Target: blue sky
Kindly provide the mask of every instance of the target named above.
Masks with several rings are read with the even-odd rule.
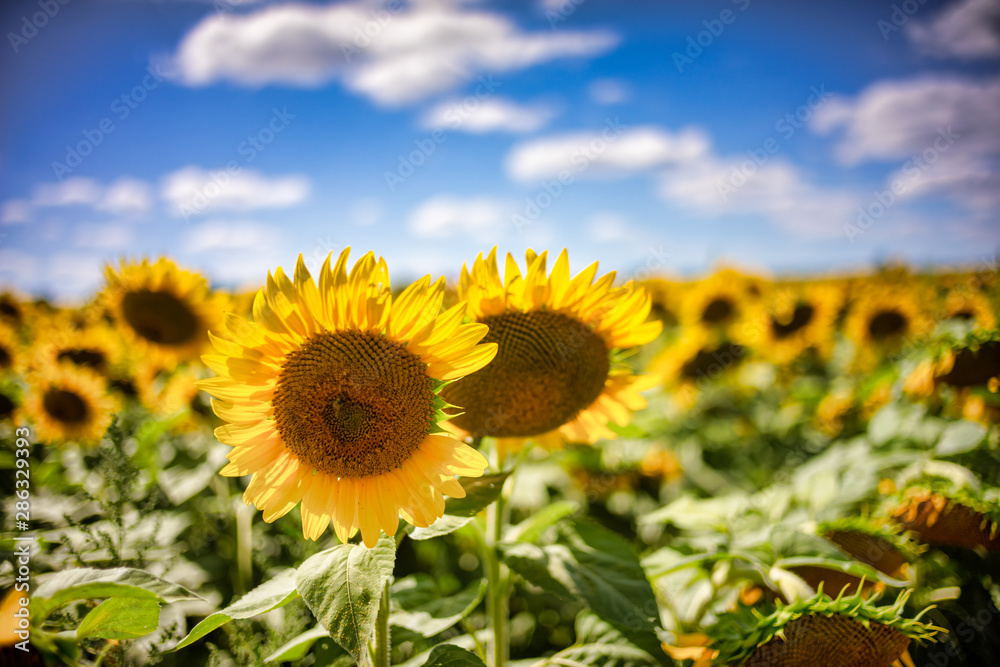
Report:
[[[313,3],[219,0],[15,0],[0,12],[4,128],[0,132],[0,285],[69,300],[99,288],[104,263],[167,253],[225,286],[258,286],[270,268],[291,265],[300,251],[312,266],[346,245],[385,256],[396,279],[457,273],[462,262],[495,245],[523,256],[524,248],[568,249],[575,269],[595,260],[628,276],[697,274],[725,262],[776,274],[854,270],[895,258],[921,265],[991,262],[1000,238],[1000,3],[996,0],[804,3],[757,0],[671,2],[386,0]]]

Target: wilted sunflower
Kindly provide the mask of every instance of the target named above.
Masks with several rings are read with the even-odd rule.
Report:
[[[24,407],[26,415],[36,426],[36,434],[39,440],[52,443],[68,441],[87,443],[99,440],[111,422],[113,414],[117,409],[116,401],[109,396],[100,377],[90,371],[64,366],[44,368],[28,377],[30,389]]]
[[[913,665],[907,650],[912,639],[920,643],[934,640],[934,636],[944,629],[920,621],[921,614],[912,619],[905,616],[904,608],[910,592],[900,594],[893,605],[878,607],[859,592],[849,596],[841,595],[832,600],[822,592],[809,599],[800,599],[788,605],[765,605],[763,609],[742,607],[736,611],[723,613],[707,633],[712,638],[711,647],[719,652],[717,664],[737,664],[746,667],[772,667],[776,665],[823,665],[827,667],[888,667],[892,665]]]
[[[462,324],[466,308],[463,302],[439,315],[444,289],[443,278],[431,285],[429,275],[392,298],[386,264],[369,251],[347,274],[348,248],[331,269],[330,256],[322,266],[317,288],[300,254],[292,281],[279,267],[255,297],[252,323],[230,314],[225,317],[226,338],[211,336],[219,354],[202,357],[218,377],[200,381],[196,385],[216,397],[212,408],[227,424],[216,429],[216,438],[234,447],[221,474],[228,476],[254,475],[243,497],[263,511],[263,519],[270,523],[300,503],[305,537],[318,539],[332,520],[337,535],[343,542],[360,529],[365,545],[374,546],[381,530],[394,535],[400,515],[414,526],[427,526],[444,513],[444,494],[463,498],[464,490],[453,475],[481,476],[488,463],[480,453],[436,428],[446,406],[438,395],[443,384],[484,367],[496,354],[496,344],[477,345],[488,329],[482,324]]]
[[[832,285],[815,284],[809,285],[789,285],[776,286],[767,292],[752,311],[751,320],[756,326],[747,327],[741,341],[751,346],[765,357],[779,364],[788,364],[807,349],[814,349],[822,359],[830,355],[834,341],[835,322],[843,299],[841,290]]]
[[[863,295],[850,305],[850,310],[845,323],[845,332],[856,344],[855,358],[860,367],[870,367],[887,353],[899,349],[903,344],[915,342],[929,333],[932,324],[925,310],[926,296],[919,291],[899,284],[892,285],[873,282],[868,284]]]
[[[660,321],[644,322],[650,310],[650,297],[632,282],[615,289],[613,271],[595,281],[597,262],[570,279],[568,252],[562,250],[549,277],[545,274],[547,253],[526,252],[527,270],[523,277],[513,257],[507,254],[504,280],[500,280],[495,247],[484,261],[481,252],[470,271],[463,265],[459,286],[459,297],[468,300],[470,316],[490,329],[484,340],[500,345],[496,359],[484,369],[444,388],[443,397],[464,411],[450,423],[468,435],[498,437],[503,448],[517,448],[529,437],[548,447],[557,447],[564,439],[586,443],[614,436],[607,423],[628,424],[630,412],[646,405],[639,391],[656,384],[651,376],[637,376],[613,363],[613,350],[646,344],[660,333]]]
[[[169,259],[161,258],[154,263],[144,260],[138,264],[123,264],[117,274],[110,266],[106,267],[107,284],[103,296],[105,305],[127,338],[139,345],[151,359],[171,365],[179,361],[196,359],[208,347],[207,331],[216,327],[218,308],[204,278],[198,274],[181,269]]]
[[[981,497],[974,497],[974,493],[962,488],[958,493],[944,493],[934,490],[935,484],[931,483],[925,486],[918,482],[902,491],[898,497],[898,504],[890,510],[891,516],[905,531],[910,531],[922,542],[932,545],[961,547],[970,549],[981,548],[991,551],[1000,551],[1000,524],[994,519],[1000,512],[995,501],[996,493],[993,489],[994,502],[990,502]]]

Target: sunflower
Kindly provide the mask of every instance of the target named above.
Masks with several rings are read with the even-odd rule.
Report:
[[[921,542],[932,545],[961,547],[971,549],[980,547],[990,551],[1000,551],[1000,524],[995,521],[998,510],[997,505],[972,496],[969,492],[946,494],[933,489],[934,483],[925,486],[918,483],[905,489],[899,496],[898,505],[890,511],[891,516],[905,531],[911,531]]]
[[[60,317],[51,318],[39,324],[34,335],[36,341],[32,351],[32,358],[34,363],[42,366],[63,364],[89,369],[105,377],[122,360],[123,352],[119,337],[116,331],[105,323],[101,323],[79,328],[72,327],[70,318],[65,315]]]
[[[546,275],[547,253],[526,252],[527,271],[523,276],[513,257],[507,254],[504,281],[499,276],[495,247],[484,260],[481,252],[470,270],[463,264],[459,285],[459,297],[468,300],[470,316],[490,330],[484,341],[498,343],[497,358],[486,368],[444,388],[443,398],[465,411],[449,422],[462,435],[497,437],[501,448],[516,449],[530,438],[549,448],[558,447],[563,440],[590,443],[615,436],[607,423],[628,424],[630,411],[645,407],[646,401],[638,392],[655,385],[655,377],[634,375],[614,362],[614,350],[646,344],[660,334],[660,321],[645,322],[651,303],[649,296],[632,282],[617,288],[613,287],[615,273],[608,273],[594,282],[597,270],[596,262],[571,279],[567,250],[561,251],[550,276]]]
[[[49,442],[78,441],[84,443],[92,442],[100,439],[111,422],[113,413],[117,410],[117,404],[106,392],[101,378],[92,372],[64,366],[46,367],[28,377],[30,389],[24,407],[26,415],[36,426],[39,440]]]
[[[843,300],[841,290],[832,285],[815,284],[807,285],[786,284],[772,288],[762,298],[749,317],[754,326],[746,327],[746,333],[741,340],[761,352],[763,356],[779,364],[788,364],[808,349],[815,350],[821,358],[828,358],[833,348],[835,322]]]
[[[22,360],[21,346],[16,335],[12,330],[2,323],[0,323],[0,374],[5,374],[19,372]]]
[[[640,282],[642,286],[650,296],[652,301],[651,314],[658,319],[662,321],[665,327],[675,327],[679,321],[679,305],[683,289],[681,285],[675,282],[660,278],[652,278]]]
[[[749,277],[730,269],[726,269],[718,272],[712,276],[691,286],[683,295],[680,307],[680,324],[687,329],[704,329],[708,331],[721,332],[730,337],[739,337],[746,323],[747,306],[759,299],[765,284],[759,279]]]
[[[195,359],[208,348],[207,331],[217,325],[217,298],[210,293],[205,279],[198,274],[181,269],[169,259],[161,258],[154,263],[144,260],[138,264],[122,264],[120,271],[116,273],[111,266],[106,267],[107,284],[103,296],[105,305],[127,338],[139,346],[152,359],[170,367],[179,361]]]
[[[944,630],[932,624],[921,622],[920,617],[908,618],[903,611],[910,592],[901,593],[892,606],[878,607],[859,591],[849,596],[841,595],[833,600],[821,592],[809,599],[800,599],[790,604],[765,605],[763,609],[742,607],[733,612],[722,613],[707,633],[712,639],[710,646],[718,652],[716,664],[738,664],[747,667],[766,667],[776,665],[823,665],[827,667],[886,667],[899,664],[913,665],[907,649],[912,640],[922,643],[934,640],[934,636]]]
[[[369,251],[347,274],[348,248],[331,268],[331,254],[322,265],[317,288],[300,254],[292,281],[279,267],[254,298],[252,323],[227,313],[225,337],[210,336],[219,354],[202,357],[218,377],[200,381],[196,385],[215,397],[211,406],[225,423],[214,432],[219,440],[234,447],[221,474],[228,476],[254,475],[243,497],[263,511],[264,521],[272,522],[300,503],[304,536],[317,540],[332,520],[338,539],[346,542],[359,528],[365,545],[374,546],[381,531],[394,535],[400,516],[415,526],[427,526],[444,513],[444,494],[464,498],[465,492],[453,475],[481,476],[488,464],[480,453],[443,432],[436,425],[447,417],[439,393],[443,384],[484,367],[496,354],[496,344],[476,345],[488,330],[483,324],[462,324],[466,308],[463,302],[438,315],[444,291],[444,279],[431,284],[429,275],[392,298],[386,262]]]
[[[887,353],[893,352],[924,337],[929,333],[931,322],[922,303],[928,301],[918,289],[908,287],[904,284],[885,284],[874,282],[869,284],[858,300],[851,304],[845,324],[845,334],[854,341],[856,347],[855,360],[861,368],[870,368]]]
[[[972,322],[977,329],[994,329],[997,323],[995,315],[988,299],[980,292],[964,287],[956,287],[949,291],[941,307],[941,319],[955,319]]]
[[[21,400],[21,393],[19,388],[13,382],[2,382],[0,385],[0,423],[5,422],[15,423],[18,419],[14,418],[19,415],[19,411]]]
[[[661,350],[651,364],[651,369],[671,391],[672,396],[683,406],[689,407],[693,405],[702,387],[718,379],[740,364],[745,357],[746,351],[744,347],[726,340],[718,335],[699,328],[688,329],[678,340]]]
[[[24,301],[13,292],[5,291],[0,293],[0,320],[11,326],[17,326],[24,322],[25,315],[25,306]]]

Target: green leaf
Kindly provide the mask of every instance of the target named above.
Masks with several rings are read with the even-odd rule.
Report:
[[[367,643],[373,632],[381,600],[384,572],[383,565],[364,545],[342,544],[310,557],[297,569],[296,588],[320,624],[329,631],[331,636],[359,662],[367,650]]]
[[[309,630],[304,632],[290,640],[276,650],[264,660],[265,663],[274,662],[289,662],[303,659],[317,641],[326,638],[330,638],[329,634],[325,628],[319,625]],[[348,655],[341,647],[333,642],[331,637],[330,644],[334,644],[335,650],[340,650],[344,656]]]
[[[935,448],[936,454],[940,456],[949,456],[970,451],[982,442],[986,434],[986,428],[979,424],[967,421],[960,421],[948,425],[944,430]]]
[[[498,545],[503,561],[515,572],[531,583],[559,597],[569,600],[575,600],[576,596],[571,584],[564,583],[568,576],[563,565],[564,557],[560,554],[554,554],[552,547],[543,548],[535,545],[525,543],[503,544]],[[553,575],[556,570],[559,575]]]
[[[442,598],[434,579],[426,574],[419,573],[399,580],[392,586],[392,601],[399,609],[390,615],[390,624],[408,629],[425,637],[432,637],[449,628],[473,611],[483,599],[486,591],[486,579],[475,581],[456,595]]]
[[[296,569],[287,569],[254,589],[235,602],[223,609],[210,615],[197,624],[185,638],[171,650],[175,651],[190,645],[210,632],[235,619],[247,619],[284,606],[299,596],[295,586]]]
[[[445,644],[436,647],[432,650],[428,659],[423,665],[423,667],[485,667],[483,661],[474,653],[465,649],[453,645]]]
[[[456,516],[473,517],[497,499],[500,495],[504,483],[512,472],[508,471],[475,478],[463,478],[459,480],[466,492],[465,498],[451,498],[446,501],[445,514]]]
[[[509,531],[506,538],[509,542],[518,541],[532,543],[537,543],[543,533],[564,518],[577,512],[580,504],[572,501],[559,501],[548,505],[513,527]]]
[[[423,528],[417,527],[410,533],[409,538],[416,540],[425,540],[430,539],[451,533],[461,528],[470,522],[475,517],[456,516],[445,514],[434,522],[431,526]]]
[[[396,545],[395,538],[387,536],[383,531],[380,536],[375,546],[368,550],[377,563],[380,574],[380,590],[392,577],[394,569],[396,550]]]
[[[651,667],[658,664],[650,654],[629,642],[625,636],[591,612],[584,610],[578,616],[576,622],[576,643],[539,663],[539,667],[551,665],[562,667],[569,664],[591,667]]]
[[[108,599],[89,612],[77,629],[76,635],[79,640],[88,639],[113,639],[117,640],[132,639],[144,636],[155,630],[159,622],[160,604],[154,600],[118,597]]]
[[[620,536],[586,519],[575,518],[560,525],[557,543],[540,548],[529,544],[502,545],[503,558],[510,568],[532,583],[560,595],[570,596],[583,602],[600,617],[611,624],[635,644],[657,658],[665,658],[655,631],[658,621],[658,606],[652,589],[630,543]]]
[[[121,597],[150,600],[166,603],[180,600],[199,599],[195,594],[181,586],[164,580],[145,571],[131,568],[115,568],[106,570],[87,568],[77,568],[54,574],[46,578],[31,597],[32,616],[38,621],[43,620],[50,614],[70,601],[86,599]]]

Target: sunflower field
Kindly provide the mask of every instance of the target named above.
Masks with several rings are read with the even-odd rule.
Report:
[[[869,274],[774,279],[725,268],[693,281],[600,272],[596,263],[572,274],[567,251],[498,257],[496,248],[455,269],[456,283],[429,276],[408,285],[392,283],[387,263],[372,251],[353,262],[348,249],[310,271],[301,255],[292,270],[274,269],[255,293],[228,293],[166,257],[107,266],[103,291],[73,309],[18,293],[0,293],[0,447],[4,557],[0,567],[0,665],[181,666],[633,667],[684,665],[923,667],[1000,665],[1000,287],[995,264],[928,273],[890,265]]]

